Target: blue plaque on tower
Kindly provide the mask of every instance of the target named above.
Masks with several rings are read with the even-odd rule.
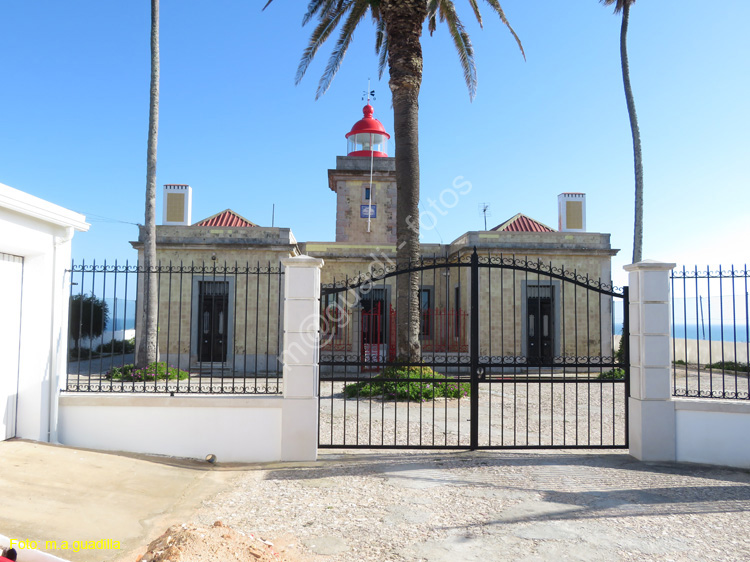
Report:
[[[361,218],[369,218],[374,219],[377,215],[376,209],[376,205],[361,205],[360,210],[360,214]]]

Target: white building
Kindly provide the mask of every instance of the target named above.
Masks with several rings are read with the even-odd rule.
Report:
[[[46,442],[57,441],[57,390],[65,381],[68,302],[69,289],[65,272],[70,265],[72,239],[75,231],[87,231],[89,227],[84,216],[0,183],[0,440],[16,437]]]

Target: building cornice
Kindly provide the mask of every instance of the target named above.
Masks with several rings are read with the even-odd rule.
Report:
[[[71,227],[80,232],[87,232],[91,225],[85,221],[85,216],[6,185],[0,183],[0,207],[49,223],[65,227]]]

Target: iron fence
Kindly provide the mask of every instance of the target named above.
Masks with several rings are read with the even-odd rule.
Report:
[[[724,268],[699,270],[697,266],[690,269],[683,267],[671,273],[672,311],[673,396],[750,400],[750,369],[748,361],[750,354],[750,335],[748,297],[748,271],[745,265],[744,269]]]
[[[69,313],[70,348],[65,390],[70,392],[278,394],[282,391],[282,336],[283,271],[280,264],[264,263],[162,264],[148,271],[141,265],[83,264],[73,264],[69,271],[71,286]],[[158,362],[150,365],[134,367],[143,335],[144,318],[143,293],[150,275],[157,275],[158,299],[157,322]]]

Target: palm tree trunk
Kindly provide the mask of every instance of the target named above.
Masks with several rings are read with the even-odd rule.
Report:
[[[633,263],[641,262],[642,258],[643,224],[643,173],[641,143],[639,128],[633,95],[630,81],[627,48],[627,34],[631,2],[625,2],[623,9],[620,43],[622,73],[626,100],[631,127],[633,142],[635,179],[635,203],[633,257]]]
[[[155,227],[157,142],[158,136],[159,72],[159,0],[151,0],[151,70],[149,124],[147,150],[147,175],[144,236],[144,262],[145,278],[143,298],[143,334],[139,346],[137,364],[141,367],[158,360],[157,324],[158,316],[158,277],[156,271],[156,236]]]
[[[395,160],[397,192],[397,261],[399,268],[418,266],[420,258],[419,229],[419,200],[420,178],[418,140],[418,98],[422,79],[423,61],[420,39],[427,10],[424,0],[382,0],[381,12],[384,17],[389,44],[389,58],[390,86],[394,111],[394,130],[396,143]],[[421,360],[420,331],[419,273],[415,272],[408,275],[397,275],[396,297],[397,309],[397,358],[415,363]]]

